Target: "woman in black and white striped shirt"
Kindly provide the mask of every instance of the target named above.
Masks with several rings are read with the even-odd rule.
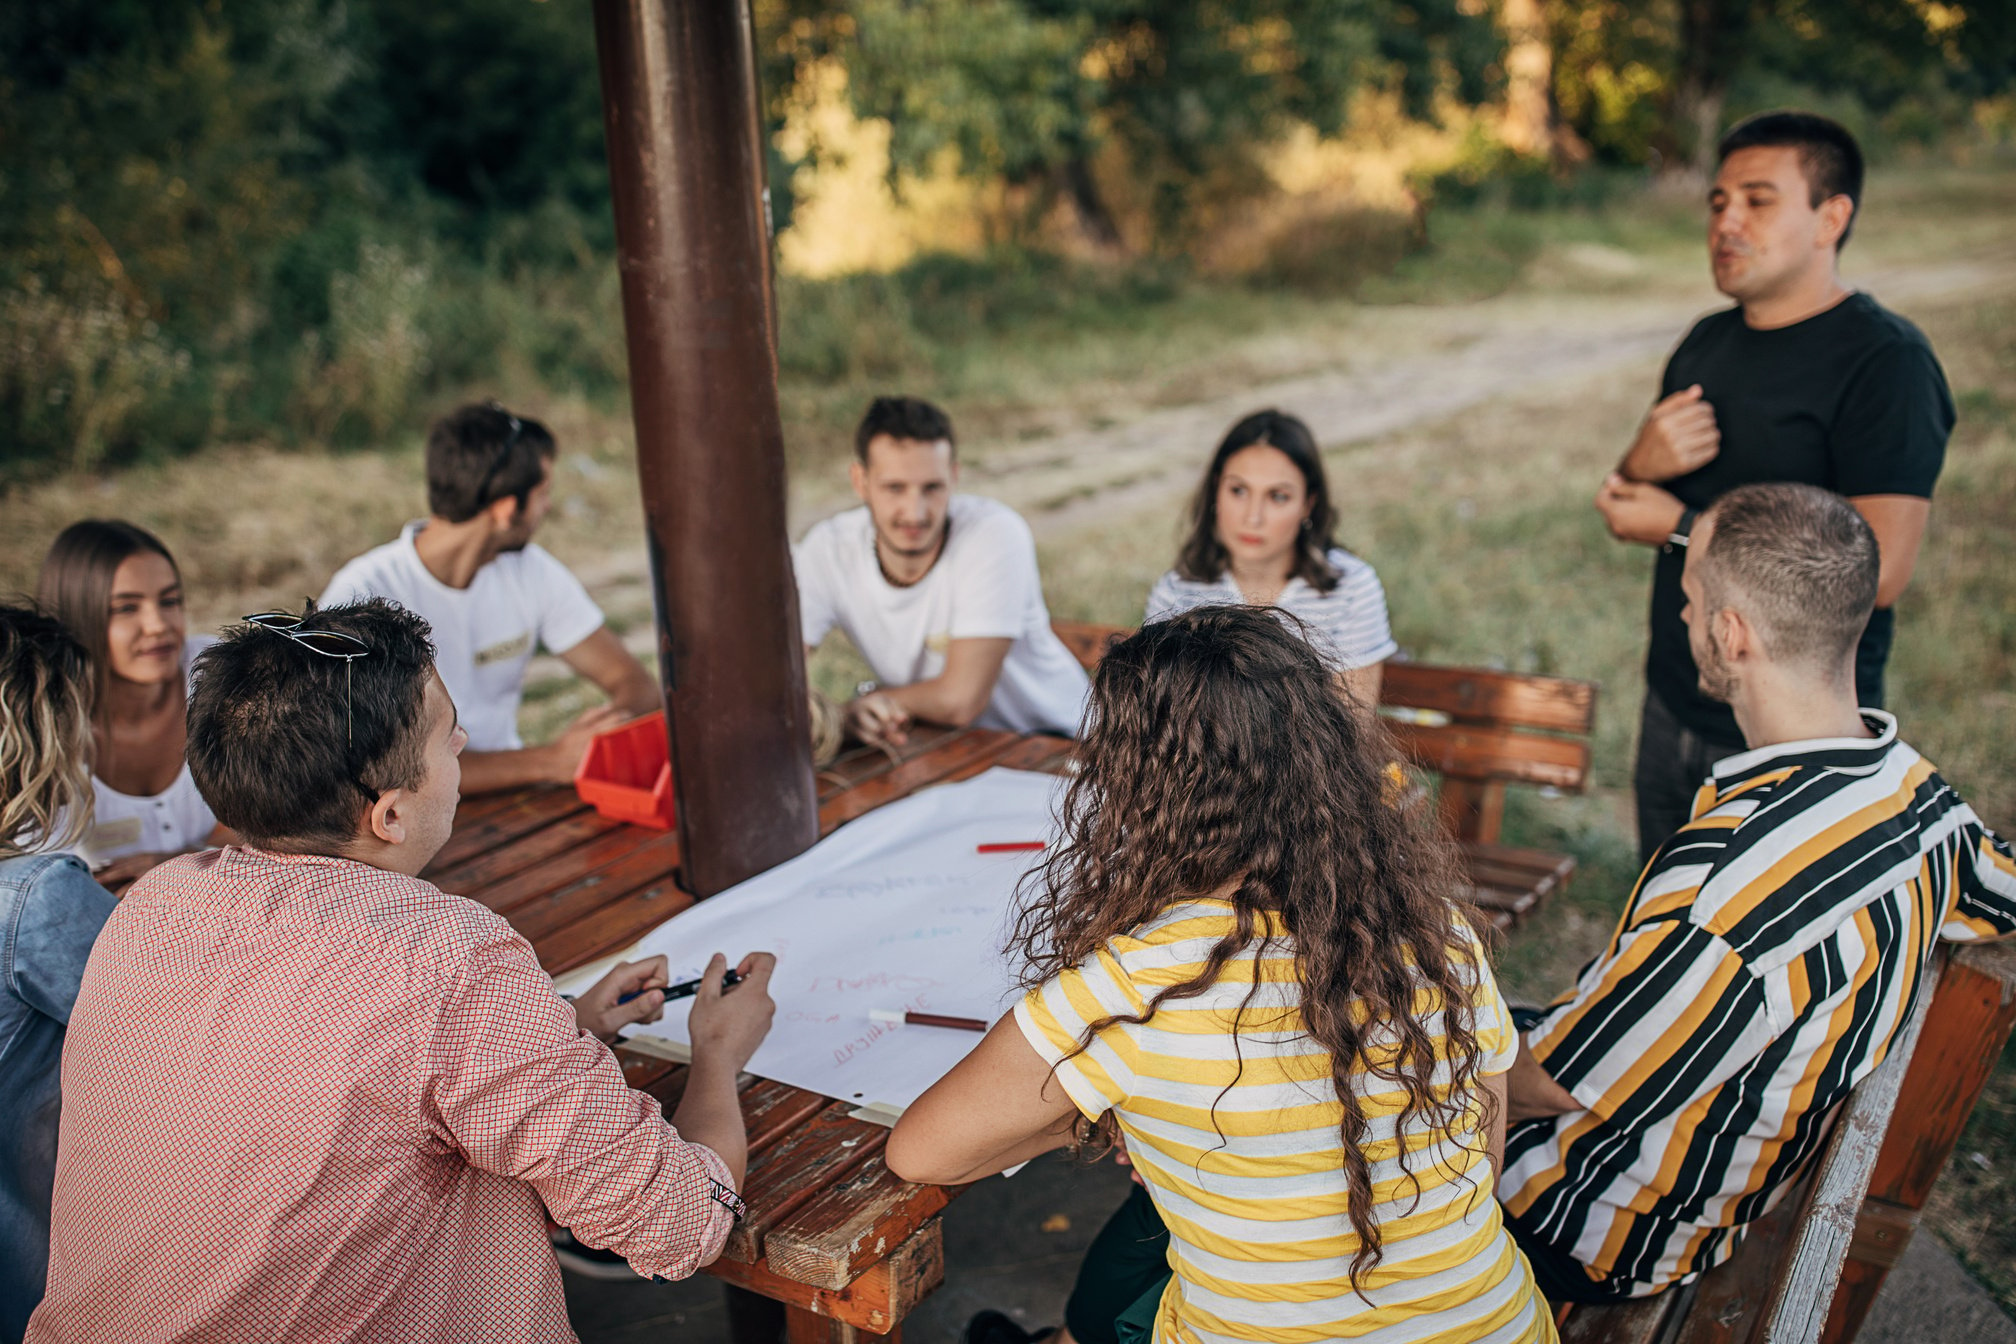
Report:
[[[1337,545],[1333,536],[1336,520],[1319,451],[1308,428],[1299,418],[1274,410],[1250,414],[1232,427],[1214,454],[1191,505],[1192,529],[1173,568],[1157,581],[1147,601],[1146,620],[1152,622],[1206,605],[1244,604],[1277,606],[1301,620],[1312,642],[1354,698],[1368,705],[1377,703],[1383,662],[1399,650],[1391,634],[1383,588],[1371,565]]]

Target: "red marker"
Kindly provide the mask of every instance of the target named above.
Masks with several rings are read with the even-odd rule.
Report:
[[[869,1015],[871,1020],[894,1023],[899,1022],[910,1025],[928,1026],[986,1033],[990,1028],[990,1023],[981,1019],[913,1011],[871,1010]]]
[[[984,843],[977,846],[976,852],[982,854],[1042,851],[1047,846],[1045,841],[1022,841],[1012,842]]]

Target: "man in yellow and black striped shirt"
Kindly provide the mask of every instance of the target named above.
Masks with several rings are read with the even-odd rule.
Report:
[[[1883,1058],[1909,1010],[1935,939],[1972,941],[2016,934],[2016,859],[1881,713],[1856,708],[1853,675],[1854,645],[1873,605],[1878,565],[1874,537],[1852,506],[1814,486],[1748,486],[1724,496],[1694,528],[1683,578],[1689,630],[1704,692],[1730,702],[1751,750],[1718,763],[1696,797],[1690,821],[1661,847],[1644,872],[1609,946],[1526,1032],[1512,1076],[1504,1193],[1510,1224],[1550,1298],[1593,1301],[1652,1294],[1717,1265],[1804,1170],[1824,1139],[1833,1109]]]

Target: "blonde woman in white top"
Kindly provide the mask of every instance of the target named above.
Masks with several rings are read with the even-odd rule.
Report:
[[[159,538],[134,524],[113,520],[85,520],[69,526],[56,538],[43,562],[38,587],[39,606],[59,620],[90,655],[97,683],[92,728],[94,821],[74,849],[105,885],[118,887],[171,856],[224,842],[229,837],[195,787],[185,761],[188,678],[195,654],[209,641],[188,634],[181,576],[172,556]]]

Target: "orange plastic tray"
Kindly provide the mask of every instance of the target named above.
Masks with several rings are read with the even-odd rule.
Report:
[[[574,783],[579,797],[609,819],[660,829],[671,829],[676,819],[665,717],[660,711],[594,737],[577,768]]]

